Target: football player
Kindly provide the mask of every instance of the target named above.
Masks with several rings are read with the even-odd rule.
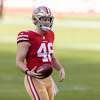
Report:
[[[36,27],[37,28],[33,31],[34,30],[22,31],[18,34],[17,41],[17,47],[16,60],[16,64],[19,68],[21,71],[25,73],[25,79],[24,81],[26,89],[29,95],[31,96],[32,100],[54,100],[54,93],[55,87],[54,82],[51,75],[45,78],[43,78],[44,76],[40,73],[36,72],[36,69],[40,66],[44,66],[44,64],[54,66],[52,67],[59,71],[60,81],[63,81],[65,78],[65,74],[63,66],[61,65],[54,55],[53,50],[54,37],[54,33],[51,28],[52,28],[54,17],[52,14],[51,10],[47,7],[43,6],[39,6],[33,10],[32,19],[33,22]]]

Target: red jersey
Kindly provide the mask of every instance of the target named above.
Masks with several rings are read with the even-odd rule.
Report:
[[[17,39],[17,43],[25,41],[29,42],[31,45],[29,48],[26,58],[27,64],[27,66],[30,70],[34,68],[35,67],[37,67],[45,63],[47,63],[51,64],[52,60],[52,57],[51,56],[53,52],[53,47],[54,37],[54,33],[52,31],[48,31],[43,35],[37,34],[36,32],[30,31],[24,32],[26,31],[23,31],[19,33]]]

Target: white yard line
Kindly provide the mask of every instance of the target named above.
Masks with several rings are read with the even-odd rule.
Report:
[[[60,87],[58,88],[62,91],[80,91],[78,92],[82,91],[86,91],[85,92],[92,89],[91,87],[85,85],[81,85],[80,83],[80,85],[74,84],[72,85],[66,85],[65,87],[65,84],[62,88]]]

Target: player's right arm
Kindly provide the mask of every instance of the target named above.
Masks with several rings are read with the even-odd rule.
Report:
[[[17,49],[16,60],[16,64],[21,71],[25,73],[27,71],[26,75],[27,74],[31,76],[37,78],[42,78],[43,76],[39,73],[35,73],[34,70],[32,70],[30,71],[27,67],[25,61],[28,50],[30,46],[30,43],[28,42],[20,42],[19,44],[18,42]]]
[[[30,43],[26,42],[19,42],[17,46],[16,60],[16,64],[21,71],[24,72],[27,70],[29,69],[26,67],[25,61],[28,50],[30,46]]]
[[[29,35],[25,32],[21,32],[18,34],[17,43],[17,47],[16,60],[16,64],[19,69],[23,72],[27,74],[36,78],[42,78],[43,76],[39,73],[35,73],[34,70],[32,70],[30,71],[27,67],[26,65],[27,61],[25,64],[25,61],[29,48],[31,45],[29,38]]]

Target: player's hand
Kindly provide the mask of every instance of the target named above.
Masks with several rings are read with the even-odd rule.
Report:
[[[64,68],[61,68],[59,71],[60,82],[62,82],[65,78],[65,73]]]
[[[44,76],[40,73],[33,72],[35,71],[33,70],[29,71],[27,71],[27,74],[35,78],[38,78],[39,79],[43,77]]]

